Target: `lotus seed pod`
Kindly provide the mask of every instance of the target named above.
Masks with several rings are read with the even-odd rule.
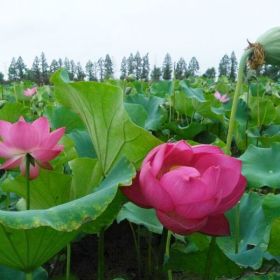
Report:
[[[250,66],[252,69],[256,69],[263,64],[280,65],[280,25],[279,27],[275,27],[269,30],[259,37],[256,41],[256,43],[249,43],[248,49],[252,49],[252,53],[248,61]]]

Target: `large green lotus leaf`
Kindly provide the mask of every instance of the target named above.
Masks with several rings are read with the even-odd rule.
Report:
[[[40,176],[34,180],[30,181],[30,205],[31,209],[46,209],[69,201],[70,197],[71,177],[70,175],[61,174],[56,172],[44,170],[40,170]],[[19,176],[15,178],[10,177],[2,183],[2,189],[7,192],[13,192],[17,194],[22,197],[27,198],[26,187],[26,180],[24,176]]]
[[[169,80],[171,81],[160,81],[152,83],[150,90],[151,94],[161,97],[171,96],[170,95],[172,94],[173,90],[173,81]]]
[[[184,81],[180,81],[180,86],[181,90],[185,93],[187,97],[197,100],[199,102],[205,102],[205,98],[203,92],[203,90],[199,88],[193,88],[189,86],[188,86],[187,82],[183,80]]]
[[[67,135],[74,141],[76,151],[80,157],[87,157],[96,158],[96,153],[95,151],[88,132],[85,130],[74,130],[74,131]]]
[[[268,248],[268,252],[275,256],[280,256],[280,234],[279,236],[280,228],[280,218],[276,219],[272,222],[271,234],[270,235],[270,240]]]
[[[144,128],[145,126],[146,121],[148,117],[148,115],[146,111],[142,105],[130,103],[124,103],[125,108],[131,120],[137,125]]]
[[[190,253],[186,251],[185,244],[176,244],[171,250],[170,257],[167,264],[167,267],[175,271],[185,271],[196,274],[196,275],[203,276],[205,272],[205,266],[207,261],[208,253],[208,248],[202,251],[192,252]],[[239,276],[243,270],[227,257],[216,244],[211,252],[212,263],[210,272],[207,279],[212,280],[222,277],[230,278]]]
[[[103,178],[102,168],[100,163],[97,159],[87,158],[78,158],[69,162],[69,165],[72,171],[73,176],[71,186],[71,199],[75,199],[84,196],[93,192],[94,188],[99,185]]]
[[[21,271],[13,269],[9,267],[0,265],[0,279],[7,280],[25,280],[25,273]],[[48,278],[48,273],[41,267],[32,272],[33,280],[47,280]]]
[[[173,105],[176,111],[187,116],[192,117],[195,112],[195,110],[193,104],[192,99],[186,96],[184,92],[180,91],[176,92],[171,97]]]
[[[6,265],[25,271],[30,271],[46,262],[51,257],[63,248],[69,242],[75,237],[78,232],[82,230],[83,225],[97,220],[113,201],[118,193],[118,187],[121,185],[130,185],[135,174],[135,168],[126,160],[122,158],[115,166],[105,179],[95,190],[95,192],[83,197],[57,206],[43,210],[33,210],[16,212],[8,211],[0,211],[0,250],[0,263]]]
[[[96,151],[98,158],[100,161],[105,175],[118,160],[124,156],[138,167],[139,167],[143,159],[146,155],[153,147],[159,145],[160,141],[154,137],[148,132],[131,122],[124,108],[123,101],[123,94],[121,89],[117,87],[99,83],[91,82],[82,82],[70,83],[67,74],[63,69],[55,73],[52,77],[52,81],[55,86],[55,94],[58,100],[64,104],[70,106],[74,111],[80,115],[85,124],[90,135]]]
[[[157,217],[154,209],[146,209],[139,207],[133,203],[129,202],[124,205],[118,215],[117,219],[118,223],[126,219],[127,220],[136,224],[145,226],[149,231],[160,234],[162,233],[163,226],[162,225],[159,221]]]
[[[155,131],[159,129],[166,118],[166,111],[163,110],[162,107],[166,99],[155,96],[152,96],[146,97],[142,94],[138,94],[136,95],[131,95],[126,98],[126,102],[130,102],[129,103],[142,105],[148,116],[145,122],[145,126],[144,127],[148,130],[153,130]]]
[[[254,188],[259,188],[264,186],[268,186],[272,188],[280,188],[280,164],[279,166],[280,158],[280,143],[273,143],[271,148],[261,148],[251,145],[248,148],[245,152],[240,158],[242,161],[242,171],[243,175],[247,178],[248,186]]]
[[[6,103],[3,108],[0,109],[0,119],[3,120],[11,122],[16,122],[21,117],[19,116],[24,116],[28,110],[27,107],[24,107],[23,104],[19,103]]]
[[[267,248],[269,240],[270,226],[264,215],[263,208],[262,210],[263,197],[255,193],[251,193],[247,194],[244,194],[240,202],[239,209],[239,251],[237,255],[235,253],[236,209],[235,207],[226,214],[230,223],[231,235],[228,237],[220,237],[216,239],[219,246],[230,259],[240,266],[254,268],[252,269],[257,269],[261,267],[263,258]]]
[[[276,111],[273,102],[267,97],[261,99],[257,97],[251,97],[249,106],[251,110],[251,122],[255,124],[259,127],[263,125],[267,125],[271,124],[276,117]]]
[[[78,231],[64,232],[55,230],[49,227],[41,227],[29,229],[12,229],[2,224],[0,226],[0,239],[1,243],[0,252],[0,263],[22,271],[32,271],[43,264],[63,248],[77,235]]]
[[[67,108],[63,106],[48,106],[46,110],[45,111],[46,116],[47,116],[51,123],[52,128],[55,129],[62,127],[66,127],[66,133],[68,133],[76,129],[78,129],[82,130],[85,128],[83,123],[79,116],[75,113]]]

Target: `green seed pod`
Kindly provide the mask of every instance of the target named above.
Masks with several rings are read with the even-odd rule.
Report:
[[[266,32],[262,35],[256,40],[256,43],[249,43],[248,49],[252,49],[252,52],[249,58],[249,64],[252,69],[255,69],[264,64],[279,65],[280,65],[280,27],[274,27]]]

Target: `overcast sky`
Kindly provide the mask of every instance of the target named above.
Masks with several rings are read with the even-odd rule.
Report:
[[[8,0],[0,0],[0,71],[6,72],[12,57],[22,56],[27,65],[31,67],[34,57],[44,51],[49,63],[53,58],[66,57],[79,61],[84,65],[88,59],[95,60],[109,53],[113,58],[116,70],[118,70],[123,56],[128,56],[130,52],[135,53],[138,49],[142,55],[149,52],[151,65],[156,64],[161,66],[164,55],[169,52],[175,62],[181,55],[188,62],[192,56],[196,56],[201,66],[201,73],[208,67],[217,67],[221,58],[225,53],[230,54],[233,49],[239,58],[247,44],[246,39],[253,41],[266,30],[272,27],[280,25],[280,0],[141,0]]]

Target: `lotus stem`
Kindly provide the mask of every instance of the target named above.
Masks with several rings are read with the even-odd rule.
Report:
[[[171,231],[168,230],[166,242],[165,253],[165,258],[167,261],[170,255],[170,243],[172,234]],[[167,274],[168,280],[172,280],[173,279],[172,276],[172,270],[170,269],[168,269]]]
[[[141,279],[141,256],[140,252],[139,237],[139,229],[140,229],[138,226],[138,237],[136,237],[136,234],[133,226],[131,222],[129,222],[129,225],[131,229],[134,243],[136,253],[137,261],[137,265],[138,279]]]
[[[25,275],[25,280],[33,280],[33,276],[32,272],[26,272]]]
[[[211,237],[211,239],[208,250],[207,255],[205,268],[204,273],[203,280],[209,280],[210,278],[211,268],[213,259],[214,251],[216,243],[216,237]]]
[[[247,49],[243,54],[240,60],[239,67],[238,71],[237,82],[233,99],[230,117],[226,143],[226,153],[229,154],[231,153],[231,145],[233,136],[235,120],[236,118],[236,114],[238,103],[239,97],[242,91],[242,87],[244,75],[244,71],[246,66],[247,60],[252,51],[251,49]]]
[[[26,209],[29,210],[30,210],[30,177],[29,179],[30,175],[30,171],[31,157],[28,153],[26,156],[26,171],[25,169],[26,183],[27,192],[26,203]]]
[[[67,247],[67,252],[66,267],[66,280],[69,280],[70,279],[70,275],[71,261],[71,243],[68,243],[66,249]]]
[[[105,279],[104,276],[105,269],[104,268],[104,231],[106,230],[102,229],[100,230],[98,237],[98,275],[97,279],[99,280],[103,280]]]

